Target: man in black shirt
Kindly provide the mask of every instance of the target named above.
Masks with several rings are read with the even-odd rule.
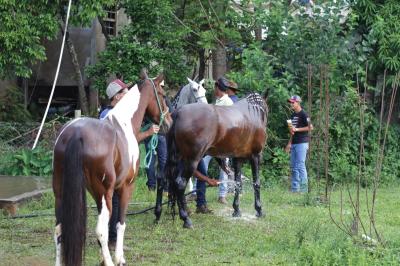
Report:
[[[305,163],[307,152],[309,145],[309,131],[313,129],[313,127],[307,114],[302,108],[300,104],[302,99],[296,95],[290,97],[288,100],[291,106],[291,108],[294,112],[291,117],[291,120],[288,120],[288,124],[291,136],[287,145],[285,149],[288,153],[290,150],[291,174],[291,192],[308,192],[308,181],[307,172],[306,168]]]

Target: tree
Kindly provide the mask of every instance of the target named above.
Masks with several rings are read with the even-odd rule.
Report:
[[[31,66],[38,61],[42,61],[46,59],[45,50],[43,43],[44,39],[53,39],[58,32],[58,19],[55,10],[57,7],[56,1],[47,1],[39,0],[25,1],[1,0],[0,3],[0,61],[0,78],[12,77],[16,76],[21,77],[29,77],[32,73]]]
[[[40,0],[26,1],[20,1],[2,0],[0,3],[0,21],[2,26],[0,30],[0,47],[2,51],[0,55],[0,77],[29,77],[32,73],[32,66],[38,61],[42,61],[46,59],[45,50],[43,43],[44,39],[53,39],[64,26],[67,5],[69,1],[65,0],[55,1]],[[79,26],[88,26],[96,16],[102,17],[105,13],[104,8],[117,5],[115,0],[103,0],[99,1],[91,0],[83,0],[81,1],[73,1],[71,9],[70,21],[72,25]],[[88,114],[88,106],[79,62],[73,44],[67,34],[67,42],[68,50],[71,56],[75,70],[75,75],[79,90],[80,105],[84,114]]]

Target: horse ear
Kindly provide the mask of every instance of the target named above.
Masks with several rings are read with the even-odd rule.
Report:
[[[193,83],[193,79],[192,81],[188,76],[187,79],[189,82],[190,83],[192,84]]]
[[[140,76],[139,74],[141,80],[147,79],[148,77],[147,70],[146,68],[142,68],[140,72]]]
[[[199,83],[200,85],[204,85],[203,84],[205,80],[206,79],[202,79]]]
[[[164,75],[165,74],[161,73],[153,80],[158,84],[160,84],[164,79]]]

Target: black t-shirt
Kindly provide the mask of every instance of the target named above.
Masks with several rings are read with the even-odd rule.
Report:
[[[302,109],[299,113],[294,112],[291,117],[293,127],[298,128],[307,127],[309,124],[309,118],[306,112]],[[303,131],[305,132],[294,132],[294,134],[292,140],[292,144],[307,143],[309,140],[308,131]]]

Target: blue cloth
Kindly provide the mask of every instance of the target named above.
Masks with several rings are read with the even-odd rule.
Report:
[[[103,120],[107,115],[110,110],[112,110],[112,106],[108,106],[106,107],[102,110],[101,111],[99,117],[100,120]]]
[[[239,99],[237,95],[232,95],[228,96],[230,97],[233,103],[237,102]]]
[[[308,192],[308,180],[306,166],[305,164],[307,152],[309,145],[308,143],[300,143],[298,144],[292,144],[291,147],[290,159],[291,165],[291,174],[292,172],[291,181],[291,188],[292,192]]]
[[[206,193],[206,182],[198,179],[196,179],[196,185],[197,195],[196,202],[196,206],[199,207],[203,205],[206,205],[207,203],[205,195]],[[200,173],[206,176],[207,176],[207,171],[206,166],[203,159],[199,162],[197,169]]]
[[[167,157],[167,149],[166,138],[164,135],[158,134],[158,144],[156,150],[158,162],[158,175],[164,173]],[[147,179],[148,179],[146,184],[150,190],[156,187],[157,177],[155,166],[156,158],[155,154],[152,154],[150,158],[150,163],[149,168],[146,168]],[[151,137],[147,137],[145,140],[146,153],[150,148],[150,143]]]
[[[114,192],[112,199],[112,211],[109,223],[109,242],[116,242],[117,236],[117,230],[116,226],[119,221],[120,221],[119,216],[120,218],[120,210],[119,195],[116,195],[118,194]]]

